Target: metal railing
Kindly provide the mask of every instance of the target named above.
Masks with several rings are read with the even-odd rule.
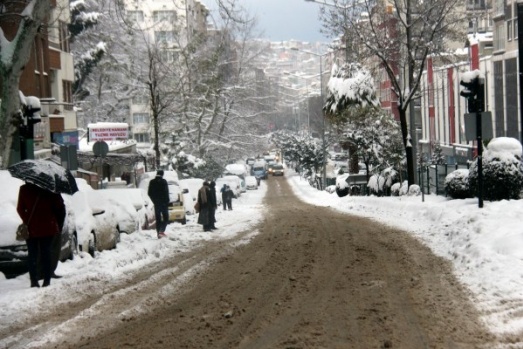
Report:
[[[458,164],[451,165],[447,164],[440,165],[429,165],[418,168],[418,182],[423,193],[428,194],[447,195],[444,184],[446,176],[452,172],[459,169],[468,169],[470,165]]]

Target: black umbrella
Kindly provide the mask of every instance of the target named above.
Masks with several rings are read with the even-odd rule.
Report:
[[[71,195],[78,191],[78,188],[74,177],[70,171],[59,165],[51,161],[45,160],[24,160],[7,168],[12,176],[33,184],[55,193],[63,193]]]

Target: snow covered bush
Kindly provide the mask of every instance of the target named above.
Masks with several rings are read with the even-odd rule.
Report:
[[[399,182],[395,183],[391,186],[391,196],[398,196],[401,194],[399,194],[401,186],[401,183]]]
[[[417,196],[421,195],[421,190],[419,186],[420,185],[414,184],[409,187],[407,195],[410,196]]]
[[[521,144],[517,139],[506,137],[493,138],[484,153],[482,164],[483,168],[483,199],[493,201],[515,199],[519,199],[521,190],[523,189],[523,166],[521,162],[522,150]],[[477,196],[478,184],[478,177],[477,158],[472,164],[469,171],[469,187],[472,194]]]
[[[461,199],[470,198],[474,195],[470,192],[468,179],[469,175],[469,169],[459,169],[452,172],[446,176],[445,181],[445,188],[446,192],[451,198],[456,199]]]
[[[349,193],[349,187],[347,181],[346,183],[346,178],[350,175],[348,173],[337,176],[336,181],[336,186],[335,190],[338,196],[339,197],[343,197],[348,195]]]
[[[331,194],[335,192],[336,192],[336,186],[334,185],[329,185],[331,186],[327,186],[325,189],[325,191],[326,191]]]
[[[401,185],[398,192],[399,196],[407,195],[408,193],[408,182],[406,179]]]
[[[368,186],[370,194],[378,196],[391,195],[391,188],[393,184],[397,182],[398,178],[398,172],[391,167],[382,171],[379,175],[377,174],[372,175],[369,179]]]
[[[369,178],[368,186],[368,190],[370,195],[382,196],[383,194],[382,187],[382,183],[380,186],[380,182],[382,182],[381,177],[375,174]]]

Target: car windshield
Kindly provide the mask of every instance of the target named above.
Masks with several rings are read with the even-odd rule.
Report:
[[[283,166],[281,165],[275,165],[274,164],[273,169],[279,169],[277,170],[283,169]]]

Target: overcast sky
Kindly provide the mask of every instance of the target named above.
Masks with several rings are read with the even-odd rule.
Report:
[[[321,27],[318,17],[320,5],[312,2],[307,2],[304,0],[238,0],[252,15],[258,17],[258,27],[259,31],[264,33],[264,37],[272,41],[285,41],[293,39],[303,41],[328,41],[319,31]],[[212,10],[216,8],[216,0],[200,0]]]

